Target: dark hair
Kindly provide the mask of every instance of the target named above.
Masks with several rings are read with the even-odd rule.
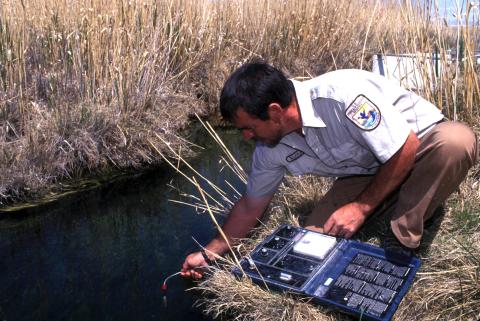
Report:
[[[278,103],[282,108],[286,108],[291,102],[295,92],[292,82],[288,80],[282,72],[272,66],[262,62],[246,63],[232,73],[225,83],[220,96],[220,109],[222,117],[228,121],[232,121],[236,116],[236,112],[239,107],[243,108],[247,113],[262,120],[266,120],[269,118],[268,111],[268,106],[272,103]]]

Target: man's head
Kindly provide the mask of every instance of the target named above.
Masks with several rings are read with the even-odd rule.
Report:
[[[236,127],[240,129],[246,139],[252,138],[261,140],[270,145],[275,145],[281,138],[284,133],[281,121],[283,110],[290,106],[295,94],[292,82],[288,80],[282,72],[275,68],[265,63],[249,63],[238,68],[227,80],[220,95],[220,109],[223,118],[233,123]]]

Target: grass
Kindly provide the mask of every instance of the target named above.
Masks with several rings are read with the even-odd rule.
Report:
[[[190,124],[193,113],[208,114],[214,112],[219,91],[228,74],[242,63],[254,58],[264,58],[292,75],[307,77],[340,68],[370,68],[373,54],[409,52],[428,60],[428,54],[436,50],[444,58],[449,47],[464,47],[465,62],[443,67],[440,76],[434,76],[426,63],[422,73],[437,85],[425,89],[422,94],[442,108],[448,116],[473,123],[480,104],[478,73],[471,54],[478,41],[478,11],[469,7],[463,16],[459,15],[465,27],[454,28],[445,25],[440,17],[435,15],[435,2],[427,1],[424,7],[393,1],[323,1],[307,0],[268,1],[241,0],[219,1],[169,0],[127,1],[73,0],[17,1],[7,0],[0,7],[0,172],[0,205],[44,196],[53,190],[62,190],[62,186],[74,186],[86,176],[102,176],[113,171],[134,170],[155,165],[162,160],[148,142],[161,143],[159,136],[173,146],[189,150],[179,131]]]
[[[480,187],[478,179],[479,165],[477,165],[460,187],[458,192],[454,193],[445,204],[443,214],[438,216],[430,227],[425,231],[424,238],[417,254],[422,259],[422,266],[415,279],[414,283],[398,308],[393,320],[460,321],[477,321],[480,316],[480,209]],[[219,265],[212,267],[210,276],[197,285],[197,289],[203,292],[203,297],[196,303],[205,313],[217,319],[250,320],[265,321],[276,320],[321,320],[327,321],[352,320],[352,318],[338,312],[311,304],[304,298],[293,294],[276,292],[253,284],[249,279],[236,279],[231,272],[232,266],[238,266],[238,258],[232,259],[227,256]],[[247,255],[257,244],[281,224],[286,223],[298,226],[330,186],[332,181],[328,179],[310,176],[304,177],[288,177],[281,187],[269,209],[257,228],[251,233],[250,238],[242,240],[232,251],[243,256]],[[381,237],[388,227],[387,222],[379,219],[360,230],[355,237],[362,241],[378,245]],[[193,206],[200,210],[210,207],[207,200],[189,194]],[[234,198],[226,201],[222,191],[218,191],[219,200],[216,204],[226,204],[222,211],[220,207],[216,213],[220,215],[227,211]],[[192,179],[195,185],[201,190],[200,186]],[[180,167],[174,166],[177,170],[181,171]]]
[[[213,1],[177,0],[125,1],[77,0],[14,1],[6,0],[0,6],[0,192],[0,204],[4,205],[31,198],[43,197],[53,190],[61,190],[88,176],[100,176],[114,172],[153,166],[162,161],[188,154],[189,145],[179,132],[191,122],[192,113],[209,114],[217,104],[218,93],[229,72],[252,58],[264,58],[293,76],[308,77],[339,68],[370,68],[372,56],[377,53],[412,53],[427,62],[430,53],[437,52],[445,60],[449,48],[463,49],[464,59],[443,67],[437,76],[425,62],[420,72],[433,86],[424,88],[420,93],[439,106],[450,118],[463,120],[478,129],[480,98],[478,67],[474,64],[472,53],[479,42],[478,10],[469,5],[458,17],[458,27],[446,26],[435,1],[415,2],[382,1],[250,0]],[[436,237],[421,252],[424,264],[415,284],[398,311],[396,320],[478,320],[479,282],[478,170],[478,166],[457,195],[450,199],[445,219],[439,226]],[[213,315],[229,315],[236,319],[275,320],[343,320],[344,315],[319,309],[305,302],[265,291],[248,283],[240,283],[224,270],[218,270],[199,287],[216,299],[202,302],[205,311]],[[310,178],[301,182],[291,179],[276,199],[265,225],[254,234],[259,237],[281,222],[297,222],[299,214],[305,214],[328,186],[328,181]],[[366,231],[361,239],[375,242],[379,237]],[[239,250],[244,252],[254,245],[246,241]],[[216,211],[223,212],[224,193]],[[198,197],[195,206],[207,209]]]

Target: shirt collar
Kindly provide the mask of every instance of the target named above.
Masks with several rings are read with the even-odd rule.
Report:
[[[310,86],[308,85],[308,81],[302,82],[291,79],[294,86],[298,105],[301,116],[302,122],[302,130],[305,135],[304,127],[327,127],[323,121],[318,114],[314,110],[310,92]]]

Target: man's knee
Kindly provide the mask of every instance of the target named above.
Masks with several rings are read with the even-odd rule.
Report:
[[[433,133],[435,160],[443,166],[450,164],[456,164],[460,162],[465,163],[465,165],[469,167],[473,166],[477,159],[478,148],[477,145],[477,138],[471,129],[467,126],[461,123],[453,122],[439,124],[439,127],[445,124],[444,128]]]

